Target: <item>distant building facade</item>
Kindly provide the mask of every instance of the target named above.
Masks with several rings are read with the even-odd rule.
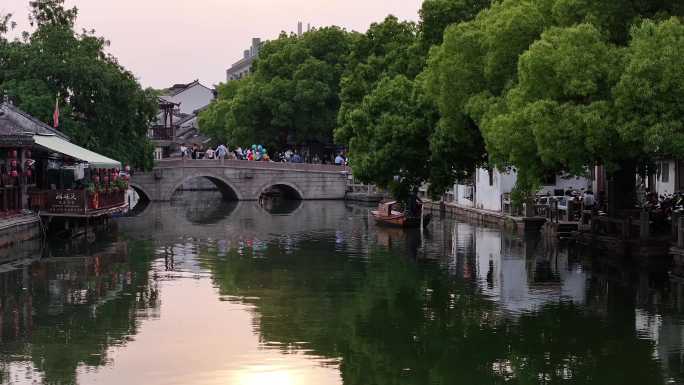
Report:
[[[252,65],[259,54],[265,42],[258,38],[253,38],[252,43],[250,48],[243,51],[243,57],[238,61],[233,64],[230,68],[226,70],[226,78],[228,82],[242,79],[250,75],[252,69]],[[304,34],[303,23],[298,21],[296,34],[301,37]],[[306,32],[311,31],[311,25],[307,23]]]
[[[197,121],[198,114],[207,107],[215,99],[215,91],[196,80],[186,84],[176,84],[167,90],[158,98],[159,104],[159,112],[156,120],[150,129],[148,135],[155,147],[154,154],[156,160],[168,157],[177,151],[182,143],[202,145],[210,140],[199,133]]]
[[[495,168],[491,170],[479,168],[473,174],[473,179],[465,183],[457,183],[449,193],[451,201],[462,206],[497,212],[504,211],[505,196],[510,195],[517,181],[517,174],[514,170],[502,171]],[[562,195],[567,190],[583,191],[592,188],[592,181],[584,176],[552,175],[548,180],[544,180],[540,189],[537,193],[543,195]]]
[[[260,38],[253,38],[251,47],[243,52],[243,57],[232,65],[226,72],[226,76],[228,82],[245,78],[251,73],[251,68],[254,61],[259,55],[263,43]]]

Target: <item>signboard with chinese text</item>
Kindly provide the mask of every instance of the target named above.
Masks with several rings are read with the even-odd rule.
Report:
[[[85,194],[85,190],[51,190],[48,195],[48,203],[49,211],[58,213],[62,212],[66,213],[73,212],[84,212],[86,207]]]

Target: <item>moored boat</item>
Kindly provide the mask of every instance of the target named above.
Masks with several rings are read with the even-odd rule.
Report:
[[[375,219],[377,224],[387,226],[407,228],[416,227],[420,227],[422,222],[423,226],[427,226],[431,218],[431,215],[424,215],[421,219],[421,215],[414,216],[410,216],[402,212],[394,210],[397,205],[396,201],[380,202],[377,210],[372,210],[371,213]],[[419,212],[422,212],[419,207]]]

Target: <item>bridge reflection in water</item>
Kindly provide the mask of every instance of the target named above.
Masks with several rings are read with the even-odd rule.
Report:
[[[0,368],[5,377],[24,383],[23,374],[46,383],[160,384],[171,383],[366,384],[492,383],[659,384],[684,382],[682,285],[659,270],[631,267],[609,259],[596,259],[564,247],[553,247],[538,239],[521,239],[498,230],[450,220],[436,220],[425,234],[377,228],[368,218],[368,208],[337,202],[304,202],[288,215],[271,215],[255,202],[237,202],[235,207],[212,206],[211,193],[197,192],[190,201],[150,205],[140,217],[120,219],[118,226],[123,242],[107,242],[89,256],[43,260],[0,274],[1,317]]]

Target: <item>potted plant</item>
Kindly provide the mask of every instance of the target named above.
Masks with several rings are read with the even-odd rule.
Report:
[[[96,187],[95,183],[90,182],[86,186],[86,190],[88,194],[90,205],[93,209],[98,209],[99,207],[99,194]]]

